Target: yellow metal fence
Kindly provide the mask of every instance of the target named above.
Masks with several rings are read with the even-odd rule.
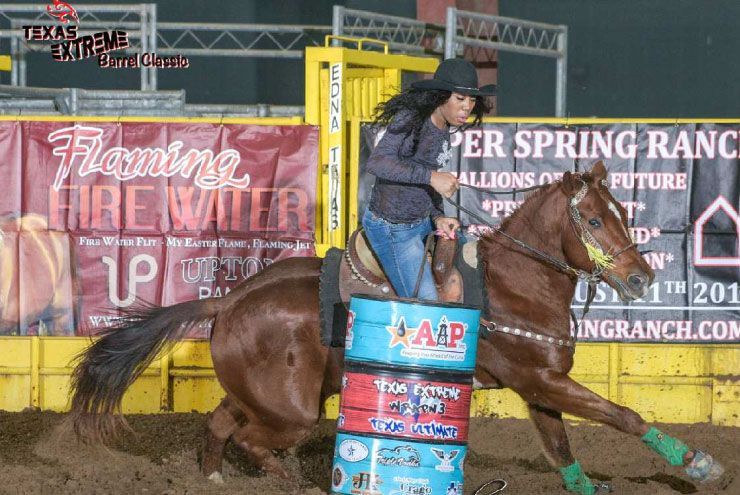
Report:
[[[740,345],[621,344],[579,343],[576,355],[576,364],[571,376],[603,397],[636,410],[648,421],[682,423],[708,422],[725,426],[740,426]],[[69,382],[72,369],[71,359],[89,344],[89,339],[78,337],[1,337],[0,342],[2,361],[0,368],[0,410],[19,411],[33,406],[42,410],[65,411],[69,406]],[[213,372],[208,341],[191,340],[183,342],[169,355],[157,360],[134,384],[124,397],[123,408],[125,413],[143,413],[209,411],[215,408],[224,394]],[[527,417],[526,404],[511,390],[476,391],[471,410],[471,415],[523,418]],[[339,397],[334,396],[325,403],[327,417],[336,418]]]
[[[343,246],[348,229],[357,224],[356,201],[360,123],[369,119],[375,106],[400,85],[401,70],[432,73],[438,62],[432,59],[326,47],[308,49],[306,55],[306,118],[213,119],[124,117],[118,120],[107,117],[0,117],[0,120],[173,121],[276,125],[297,125],[306,123],[320,126],[320,151],[317,198],[317,254],[321,257],[329,246]],[[580,343],[578,347],[573,377],[602,396],[636,410],[649,421],[685,423],[710,422],[719,425],[740,426],[740,345],[626,344]],[[69,407],[69,384],[73,357],[84,349],[90,339],[77,337],[0,337],[0,410],[19,411],[31,407],[62,412]],[[130,389],[123,400],[124,413],[139,413],[211,411],[224,396],[213,370],[207,341],[184,341],[172,353],[156,361]],[[509,390],[475,392],[471,414],[522,418],[527,416],[526,406],[516,394]],[[340,148],[339,173],[340,225],[335,229],[329,229],[327,207],[330,203],[329,154],[332,144]],[[337,67],[343,94],[337,114],[341,123],[337,132],[329,136],[331,67]],[[592,119],[496,118],[485,121],[504,123],[551,123],[578,124],[620,122],[625,120]],[[326,416],[336,418],[338,399],[336,395],[326,402]],[[699,122],[695,120],[640,119],[640,122],[668,123]],[[737,123],[737,119],[712,119],[716,123]]]

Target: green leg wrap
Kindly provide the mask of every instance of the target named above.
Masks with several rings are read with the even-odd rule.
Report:
[[[671,466],[683,466],[685,454],[690,450],[684,443],[677,439],[673,438],[652,426],[647,433],[642,437],[642,441],[647,444],[650,448],[668,461]]]
[[[586,475],[582,469],[581,465],[576,460],[576,462],[559,470],[564,481],[565,487],[568,491],[582,495],[594,495],[597,491],[596,487],[590,479]]]

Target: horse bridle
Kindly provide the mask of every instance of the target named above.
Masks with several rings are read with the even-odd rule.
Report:
[[[634,241],[612,254],[604,251],[602,246],[585,224],[577,206],[585,197],[588,191],[588,185],[577,174],[576,176],[582,185],[578,192],[570,199],[568,207],[569,220],[576,236],[580,240],[590,259],[594,264],[594,268],[589,272],[572,266],[567,262],[535,248],[497,228],[490,222],[449,198],[444,199],[449,203],[483,224],[491,228],[492,232],[502,235],[524,249],[563,272],[577,279],[584,280],[588,285],[587,297],[584,305],[581,322],[586,315],[595,296],[598,283],[602,281],[605,276],[624,289],[624,286],[620,280],[606,272],[612,268],[615,259],[629,249],[637,245]],[[571,339],[566,340],[538,334],[530,331],[513,331],[508,327],[503,330],[498,329],[497,324],[481,317],[481,324],[490,331],[523,336],[548,343],[574,348],[580,324],[572,309],[570,313],[575,325],[575,332]],[[541,185],[508,191],[492,191],[465,184],[460,185],[488,194],[511,194],[543,188],[553,183],[547,183]],[[602,180],[601,184],[606,186],[606,182]]]
[[[632,240],[624,247],[613,253],[604,250],[602,246],[593,234],[587,227],[577,207],[578,203],[584,198],[588,190],[587,184],[581,180],[582,186],[579,191],[575,194],[569,203],[569,213],[570,221],[576,235],[581,241],[587,251],[589,258],[594,264],[594,269],[590,275],[586,278],[589,284],[589,291],[592,290],[591,284],[597,284],[606,277],[624,290],[626,289],[620,279],[609,273],[604,273],[613,268],[613,263],[615,259],[626,251],[636,246],[636,243]],[[602,178],[601,185],[606,187],[606,181]],[[621,224],[621,218],[618,218]]]
[[[587,227],[577,207],[587,194],[588,186],[584,181],[579,179],[582,185],[578,192],[570,199],[568,210],[569,214],[569,219],[577,238],[579,238],[594,264],[594,269],[590,272],[572,266],[565,261],[537,249],[497,228],[495,225],[449,198],[445,198],[449,203],[483,224],[491,228],[493,232],[504,236],[519,246],[564,272],[577,278],[590,282],[598,283],[602,280],[604,272],[611,268],[614,259],[636,245],[634,241],[612,254],[604,251],[603,247]],[[522,189],[514,189],[510,191],[489,191],[465,184],[459,184],[481,192],[493,194],[522,192],[547,187],[553,183],[549,183],[541,185]],[[607,264],[593,259],[593,252],[587,249],[588,244],[593,247],[607,259]]]

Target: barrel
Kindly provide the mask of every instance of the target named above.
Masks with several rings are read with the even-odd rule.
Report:
[[[359,295],[351,299],[345,344],[345,361],[332,474],[332,493],[385,495],[412,494],[435,495],[462,494],[464,461],[467,449],[472,381],[475,364],[480,313],[478,309],[462,305]]]

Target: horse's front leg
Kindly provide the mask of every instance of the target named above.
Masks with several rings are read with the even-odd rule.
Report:
[[[695,449],[691,449],[679,440],[675,439],[653,427],[649,427],[639,414],[628,408],[616,404],[601,397],[575,381],[565,374],[550,370],[536,372],[537,379],[517,391],[528,403],[581,417],[589,420],[601,422],[631,435],[640,437],[644,443],[674,466],[686,466],[687,474],[696,481],[703,482],[715,480],[722,474],[724,468],[707,454]],[[576,464],[566,467],[573,471],[572,475],[581,474],[580,466]],[[569,473],[563,473],[564,479]]]
[[[566,489],[572,492],[587,495],[612,491],[607,483],[594,482],[587,477],[579,464],[572,455],[568,437],[562,419],[562,413],[533,404],[528,404],[530,416],[537,430],[542,443],[544,453],[551,465],[559,470],[563,478]]]
[[[544,453],[548,461],[553,467],[560,468],[573,464],[575,460],[572,454],[566,431],[562,419],[562,413],[531,404],[528,404],[530,417],[534,424],[541,440]]]

